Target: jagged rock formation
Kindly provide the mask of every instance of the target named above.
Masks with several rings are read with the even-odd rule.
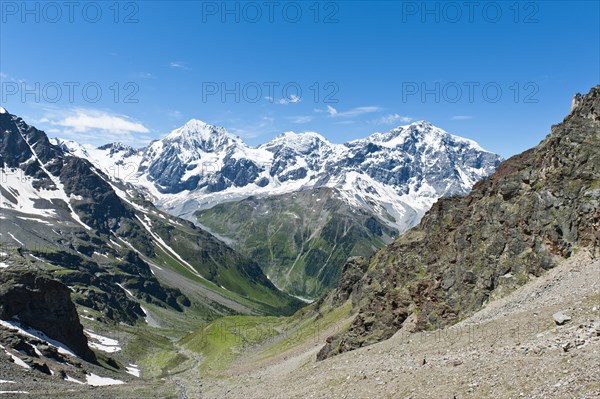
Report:
[[[331,338],[318,355],[320,359],[386,339],[392,336],[410,316],[415,329],[427,329],[454,323],[482,307],[490,299],[503,294],[552,268],[558,260],[571,256],[575,251],[585,248],[597,254],[600,246],[600,102],[600,85],[586,95],[577,97],[572,111],[561,124],[553,126],[550,134],[537,146],[502,163],[494,174],[475,185],[468,196],[440,199],[417,225],[370,259],[367,273],[355,284],[355,278],[343,277],[337,295],[342,299],[349,294],[358,313],[349,329]]]
[[[76,308],[70,297],[70,291],[68,287],[38,270],[20,268],[0,269],[0,320],[7,320],[16,319],[22,324],[40,331],[44,333],[49,337],[66,345],[78,355],[88,361],[95,361],[95,356],[89,347],[77,314]]]

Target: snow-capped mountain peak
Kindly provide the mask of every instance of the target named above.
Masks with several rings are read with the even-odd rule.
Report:
[[[0,114],[3,114],[8,113],[6,109],[2,107],[0,107]]]
[[[241,141],[239,138],[231,134],[223,127],[212,125],[197,119],[192,119],[182,126],[174,130],[163,139],[166,141],[177,141],[194,146],[199,143],[224,140],[235,141]]]
[[[319,133],[310,131],[298,133],[293,131],[288,131],[280,134],[275,137],[272,141],[285,141],[292,142],[313,140],[317,140],[329,143],[327,139]]]
[[[197,209],[210,207],[220,202],[241,199],[251,196],[268,196],[321,187],[335,187],[347,202],[378,216],[392,227],[402,230],[415,224],[429,207],[442,195],[467,193],[476,181],[492,173],[500,160],[498,156],[482,149],[473,141],[452,135],[426,121],[419,121],[343,144],[334,144],[316,132],[285,132],[255,149],[223,128],[193,119],[160,140],[151,143],[147,148],[128,154],[120,147],[112,147],[90,153],[92,158],[104,157],[104,161],[94,161],[103,165],[105,171],[112,164],[137,165],[136,181],[152,194],[158,205],[178,216],[192,215]]]
[[[319,133],[313,132],[309,132],[297,133],[292,131],[288,131],[280,134],[270,141],[258,147],[274,152],[284,148],[303,154],[307,154],[311,152],[319,151],[322,149],[331,149],[335,147],[343,148],[343,145],[337,145],[332,143]]]

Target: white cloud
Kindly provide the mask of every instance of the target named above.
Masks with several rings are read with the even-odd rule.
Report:
[[[284,105],[292,103],[297,103],[301,102],[301,98],[299,96],[295,95],[292,95],[288,98],[283,98],[279,100],[279,104],[283,104]]]
[[[181,62],[170,62],[169,66],[172,68],[187,70],[191,70],[191,68]]]
[[[9,76],[4,73],[0,72],[0,78],[6,78]]]
[[[452,118],[450,119],[454,120],[468,120],[473,118],[472,116],[464,115],[458,115],[450,117]]]
[[[167,112],[167,115],[172,118],[177,119],[181,119],[183,115],[180,111],[176,110],[171,110]]]
[[[295,116],[287,118],[293,123],[300,124],[311,122],[314,118],[313,116],[312,116]]]
[[[327,110],[330,116],[335,117],[354,117],[370,113],[376,112],[381,110],[381,107],[375,106],[368,106],[356,107],[346,111],[340,112],[333,107],[328,105]]]
[[[383,124],[388,125],[393,124],[399,122],[405,123],[409,123],[413,119],[411,118],[406,116],[402,116],[396,113],[392,114],[390,114],[379,118],[374,121],[375,124]]]
[[[149,131],[142,123],[132,121],[130,118],[123,116],[110,114],[104,111],[85,109],[76,109],[73,114],[56,121],[49,120],[52,125],[60,126],[71,129],[76,132],[87,132],[94,129],[119,133],[148,133]]]

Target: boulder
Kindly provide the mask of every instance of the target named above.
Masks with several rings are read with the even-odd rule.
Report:
[[[20,324],[41,331],[49,337],[62,343],[69,347],[72,351],[85,360],[95,362],[95,354],[89,347],[77,314],[76,308],[70,297],[70,291],[68,287],[39,270],[26,268],[12,268],[8,269],[0,269],[0,319],[5,320],[18,319]]]

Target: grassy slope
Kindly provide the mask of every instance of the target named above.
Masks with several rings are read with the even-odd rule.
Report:
[[[257,313],[275,315],[289,315],[302,306],[301,302],[280,291],[269,281],[255,262],[233,250],[211,235],[188,222],[159,211],[139,196],[135,202],[151,211],[144,215],[145,221],[152,229],[177,255],[173,254],[169,249],[131,237],[129,241],[153,263],[161,267],[166,267],[176,272],[185,278],[200,284],[224,297],[248,307]]]
[[[315,298],[337,285],[341,268],[349,256],[368,256],[384,245],[388,237],[394,233],[371,216],[352,209],[342,200],[337,198],[336,191],[326,188],[304,191],[268,198],[249,198],[243,201],[220,204],[210,209],[201,211],[197,215],[199,222],[219,234],[232,239],[236,249],[256,260],[274,283],[284,291],[297,295]]]
[[[209,324],[202,326],[179,341],[178,345],[192,352],[202,355],[203,361],[199,371],[203,375],[217,376],[224,375],[234,362],[242,357],[251,357],[251,362],[258,362],[270,359],[287,353],[302,345],[309,344],[323,338],[325,330],[342,330],[351,310],[350,302],[334,308],[327,299],[325,304],[314,305],[299,311],[292,316],[284,317],[235,316],[221,318]]]

